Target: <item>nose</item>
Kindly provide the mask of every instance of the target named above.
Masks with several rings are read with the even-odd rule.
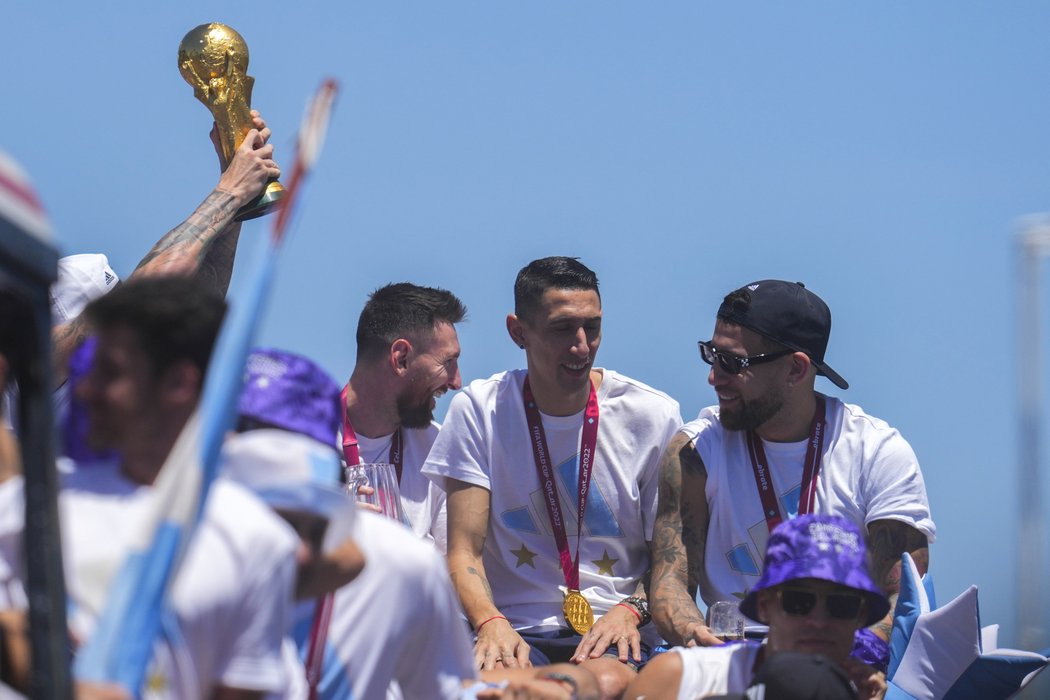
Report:
[[[581,326],[577,330],[573,339],[573,344],[571,347],[571,351],[581,356],[587,356],[590,351],[586,329]]]
[[[462,386],[461,374],[457,362],[454,366],[451,381],[447,385],[450,390],[459,390]]]
[[[818,627],[823,627],[835,621],[830,615],[827,609],[827,605],[825,600],[821,598],[810,612],[805,617],[806,623],[811,626]]]

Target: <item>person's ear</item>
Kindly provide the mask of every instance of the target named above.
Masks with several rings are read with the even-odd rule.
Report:
[[[791,355],[791,365],[787,377],[787,382],[789,386],[793,386],[801,384],[809,377],[812,366],[812,360],[804,353],[800,352],[796,352]]]
[[[390,349],[390,365],[395,374],[401,376],[407,372],[407,367],[412,348],[411,342],[403,338],[399,338],[392,343]]]
[[[194,405],[200,398],[203,382],[203,373],[194,363],[188,360],[180,360],[165,369],[160,378],[159,386],[165,397],[172,402],[183,405]]]
[[[524,330],[523,325],[519,318],[514,314],[508,314],[506,321],[506,327],[511,339],[519,348],[524,349],[525,345]]]

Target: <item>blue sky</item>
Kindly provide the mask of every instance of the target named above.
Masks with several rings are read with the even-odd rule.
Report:
[[[716,307],[726,291],[767,276],[803,281],[830,304],[835,321],[827,359],[852,385],[843,393],[822,379],[817,386],[891,422],[910,440],[923,466],[939,534],[931,554],[939,595],[944,600],[978,584],[984,621],[1003,624],[1003,642],[1014,643],[1017,474],[1015,237],[1020,216],[1050,209],[1049,4],[1035,2],[799,3],[456,2],[186,3],[5,4],[3,147],[24,165],[45,205],[63,253],[104,252],[125,276],[155,240],[189,213],[218,180],[208,135],[210,116],[178,73],[175,58],[180,38],[197,24],[221,20],[238,29],[250,44],[255,106],[268,118],[286,173],[304,102],[326,75],[342,84],[326,147],[287,245],[261,341],[312,355],[342,381],[353,367],[355,319],[369,291],[387,282],[406,280],[453,289],[471,309],[460,333],[466,379],[524,364],[503,326],[517,269],[535,257],[578,254],[601,278],[606,325],[599,362],[670,392],[688,420],[713,399],[695,342],[710,337]],[[244,226],[243,256],[269,226],[258,222]]]

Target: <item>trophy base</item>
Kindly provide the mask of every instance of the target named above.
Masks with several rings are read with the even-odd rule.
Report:
[[[258,198],[242,207],[235,216],[234,220],[239,222],[261,217],[274,211],[285,194],[285,190],[278,180],[271,180],[266,188]]]

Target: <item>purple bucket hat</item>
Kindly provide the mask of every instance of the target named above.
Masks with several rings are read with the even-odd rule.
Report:
[[[854,589],[864,594],[867,601],[868,617],[864,625],[868,626],[883,618],[889,610],[889,602],[871,579],[863,537],[855,524],[841,517],[815,514],[808,514],[783,522],[770,533],[761,577],[739,605],[741,612],[749,618],[757,620],[757,592],[794,580],[808,578],[824,580]]]
[[[339,406],[340,388],[324,370],[307,358],[288,352],[272,349],[255,349],[247,359],[244,387],[240,395],[238,407],[239,416],[253,419],[268,425],[305,435],[335,449],[340,419]]]

